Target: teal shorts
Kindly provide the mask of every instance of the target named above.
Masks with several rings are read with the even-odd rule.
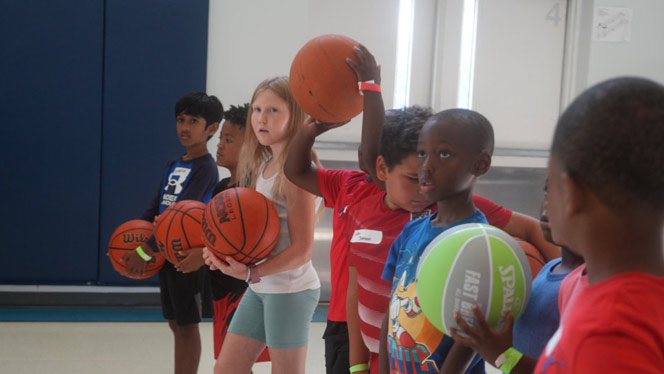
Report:
[[[307,346],[309,329],[315,309],[318,304],[320,289],[311,289],[293,293],[282,293],[278,294],[264,293],[257,293],[248,288],[243,297],[231,321],[228,331],[236,334],[253,338],[265,342],[268,347],[275,348],[294,348]]]

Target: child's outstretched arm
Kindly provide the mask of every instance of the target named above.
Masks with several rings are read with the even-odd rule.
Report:
[[[455,320],[460,329],[469,337],[463,337],[459,335],[456,329],[450,328],[450,334],[455,341],[455,345],[460,344],[471,348],[481,356],[488,363],[495,365],[496,359],[509,348],[512,347],[512,335],[514,320],[511,312],[507,314],[504,326],[500,329],[494,329],[490,327],[481,312],[478,306],[474,305],[472,308],[478,328],[471,327],[460,317],[459,313],[455,313]],[[537,362],[537,358],[523,355],[516,364],[509,372],[513,374],[529,374],[534,372]]]
[[[287,157],[284,166],[284,172],[287,178],[296,186],[317,196],[323,196],[318,184],[317,167],[312,162],[311,152],[314,144],[315,138],[319,135],[333,128],[343,125],[345,123],[332,124],[319,122],[310,117],[306,120],[296,135],[289,149]]]
[[[358,296],[357,269],[353,266],[349,266],[349,281],[346,302],[346,310],[348,330],[349,340],[349,363],[351,367],[358,364],[369,364],[370,353],[362,338],[360,323],[360,319],[358,311]],[[356,373],[364,374],[369,373],[367,369]]]
[[[376,159],[378,155],[378,148],[381,131],[385,120],[385,110],[381,92],[373,90],[363,90],[363,118],[361,140],[358,152],[358,159],[361,169],[366,171],[371,177],[373,181],[380,182],[376,176]],[[374,56],[370,53],[366,47],[360,44],[354,48],[358,63],[349,58],[347,61],[348,65],[356,72],[359,82],[373,81],[380,86],[381,79],[380,72],[380,67],[376,62]]]

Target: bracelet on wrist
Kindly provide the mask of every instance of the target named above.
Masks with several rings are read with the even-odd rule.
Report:
[[[362,81],[358,82],[358,86],[359,92],[362,94],[364,90],[365,91],[381,92],[381,86],[373,81],[375,80],[370,80],[368,81]]]
[[[362,364],[358,364],[350,366],[349,370],[351,374],[362,371],[368,371],[369,369],[369,365],[365,363],[360,363]]]
[[[137,254],[146,262],[152,260],[152,256],[148,255],[143,249],[140,245],[136,249]]]
[[[509,348],[499,355],[495,362],[495,366],[504,372],[509,374],[511,371],[517,364],[524,355],[513,347],[509,347]]]

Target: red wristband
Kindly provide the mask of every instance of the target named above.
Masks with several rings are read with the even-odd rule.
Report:
[[[381,92],[381,88],[380,85],[372,81],[361,81],[363,82],[358,82],[360,92],[364,91],[368,91]]]

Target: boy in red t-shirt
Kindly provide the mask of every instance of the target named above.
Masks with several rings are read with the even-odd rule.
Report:
[[[348,337],[345,308],[345,296],[348,283],[348,276],[346,258],[347,242],[341,234],[345,231],[347,221],[346,210],[353,201],[380,192],[379,186],[375,183],[375,161],[377,154],[379,136],[384,120],[384,107],[380,89],[380,70],[373,56],[364,46],[360,45],[355,48],[358,64],[348,58],[347,63],[356,71],[359,82],[373,81],[373,85],[363,86],[364,106],[361,142],[358,150],[359,166],[364,171],[346,170],[330,170],[316,167],[311,161],[310,153],[317,136],[341,124],[325,124],[309,120],[299,132],[291,145],[284,169],[285,174],[291,182],[313,194],[324,198],[326,207],[333,208],[333,236],[330,250],[331,272],[331,293],[327,319],[327,325],[324,335],[326,368],[327,374],[348,374]]]
[[[564,312],[561,325],[540,357],[535,373],[541,374],[564,373],[664,373],[664,260],[662,240],[664,219],[664,86],[642,78],[616,78],[599,84],[585,91],[569,106],[559,119],[554,136],[549,164],[548,214],[555,241],[571,248],[585,258],[588,283]]]
[[[312,164],[310,153],[317,136],[339,125],[320,123],[309,120],[306,125],[297,135],[292,144],[284,167],[284,171],[289,180],[301,188],[324,198],[326,207],[333,208],[333,236],[330,250],[331,272],[331,291],[326,330],[324,334],[326,368],[327,374],[347,373],[349,369],[349,340],[346,313],[348,282],[347,250],[349,242],[345,235],[348,218],[347,212],[350,206],[366,197],[379,195],[384,187],[382,182],[376,178],[376,161],[378,153],[378,141],[385,118],[384,105],[380,91],[365,90],[363,120],[361,142],[358,150],[359,166],[364,171],[323,169]],[[544,239],[537,220],[531,217],[507,209],[479,196],[475,196],[475,205],[488,216],[493,225],[502,228],[513,236],[520,237],[536,246],[546,259],[550,260],[560,256],[559,248],[549,243]],[[380,72],[374,58],[364,46],[357,46],[356,51],[359,61],[358,65],[348,61],[355,71],[360,82],[372,80],[380,84]],[[391,110],[387,112],[397,112],[401,110]]]

